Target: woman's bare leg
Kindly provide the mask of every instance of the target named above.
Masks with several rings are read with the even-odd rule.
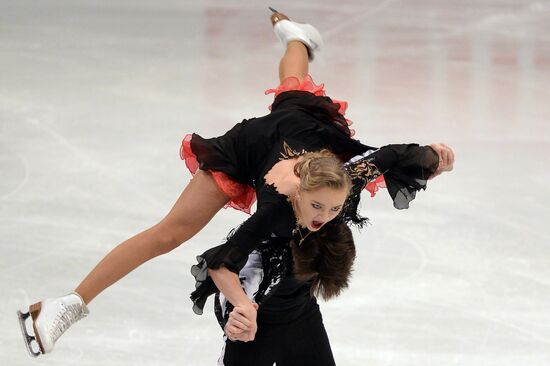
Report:
[[[279,68],[279,77],[281,82],[288,77],[296,77],[301,81],[308,75],[309,71],[308,51],[305,45],[299,41],[290,41],[287,45],[285,53],[280,61]]]
[[[108,287],[145,262],[157,256],[171,251],[200,231],[227,202],[228,198],[218,187],[211,174],[199,170],[185,189],[171,210],[164,219],[154,226],[120,244],[104,257],[75,290],[87,304]]]

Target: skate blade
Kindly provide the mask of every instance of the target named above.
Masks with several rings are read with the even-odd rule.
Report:
[[[19,322],[23,336],[25,344],[29,353],[31,357],[38,357],[41,353],[42,352],[36,351],[32,348],[31,344],[34,340],[38,346],[38,342],[37,342],[35,337],[28,334],[25,323],[27,318],[30,316],[30,313],[22,313],[21,311],[17,311]]]

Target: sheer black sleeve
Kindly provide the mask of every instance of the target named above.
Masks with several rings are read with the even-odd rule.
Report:
[[[290,224],[294,217],[291,206],[286,200],[286,196],[277,194],[272,196],[268,202],[263,202],[254,214],[236,229],[229,234],[225,243],[210,249],[197,257],[198,264],[192,266],[191,271],[196,280],[196,289],[191,294],[191,298],[194,303],[193,309],[195,313],[202,314],[204,305],[208,296],[218,291],[212,279],[208,274],[208,269],[217,269],[224,267],[233,272],[238,274],[247,262],[249,254],[264,240],[268,238],[273,232],[280,231],[290,234],[291,230]]]
[[[394,144],[385,146],[376,150],[368,150],[364,154],[356,156],[345,164],[346,170],[352,179],[353,185],[352,191],[344,208],[343,217],[345,221],[349,221],[361,225],[367,220],[357,214],[358,205],[361,192],[368,183],[383,175],[386,186],[396,209],[409,209],[409,204],[415,197],[417,191],[425,189],[429,177],[434,174],[438,166],[439,158],[436,152],[430,146],[420,146],[416,144]]]

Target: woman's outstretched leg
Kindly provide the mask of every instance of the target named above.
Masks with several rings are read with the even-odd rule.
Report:
[[[74,292],[68,295],[39,302],[30,306],[28,313],[18,312],[22,332],[30,354],[35,357],[52,351],[56,341],[70,326],[88,314],[87,304],[105,289],[145,262],[157,256],[171,251],[200,231],[221,208],[226,204],[229,199],[218,187],[211,174],[199,170],[165,218],[154,226],[120,244],[104,257],[99,263],[87,276]],[[28,317],[32,317],[32,325],[34,332],[34,336],[30,336],[27,332],[25,322]],[[39,351],[31,346],[34,341],[38,344]]]
[[[285,53],[281,59],[279,65],[279,78],[281,82],[289,77],[295,77],[302,81],[309,72],[309,67],[308,52],[306,47],[301,41],[291,41],[287,44]]]
[[[229,198],[219,189],[211,174],[199,170],[180,196],[171,210],[161,222],[129,239],[120,244],[104,257],[75,290],[87,304],[108,287],[145,262],[157,256],[167,253],[189,239],[202,229],[211,219],[227,202]]]

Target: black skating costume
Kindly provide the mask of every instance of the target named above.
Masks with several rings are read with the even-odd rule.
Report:
[[[256,341],[247,343],[226,341],[225,365],[233,365],[231,359],[240,360],[240,365],[272,365],[276,360],[278,365],[289,364],[282,357],[292,355],[291,359],[301,355],[305,357],[300,365],[334,365],[332,355],[315,298],[310,296],[311,282],[297,280],[292,275],[292,264],[289,244],[297,227],[295,215],[287,198],[265,182],[264,175],[281,159],[294,158],[306,152],[328,149],[345,161],[354,186],[339,220],[360,224],[365,220],[356,213],[361,191],[370,182],[380,182],[382,178],[397,208],[406,208],[418,190],[425,189],[427,179],[438,167],[438,157],[433,149],[412,144],[388,145],[378,149],[363,144],[352,138],[348,122],[343,116],[342,102],[335,103],[321,91],[283,90],[279,87],[271,113],[263,117],[248,119],[236,125],[223,136],[207,139],[195,134],[186,136],[182,148],[182,157],[193,172],[198,168],[212,172],[220,188],[231,195],[235,207],[246,210],[252,202],[250,190],[256,190],[257,210],[250,218],[229,234],[225,243],[209,250],[197,257],[199,263],[191,269],[197,281],[196,289],[191,296],[196,314],[201,314],[207,297],[217,292],[217,288],[207,272],[208,268],[217,269],[223,266],[240,275],[247,294],[259,304],[258,321],[259,326]],[[219,293],[216,300],[216,312],[222,328],[232,307]],[[254,358],[260,353],[265,354],[266,359],[255,358],[245,362],[244,354]],[[237,185],[238,193],[230,192]]]

